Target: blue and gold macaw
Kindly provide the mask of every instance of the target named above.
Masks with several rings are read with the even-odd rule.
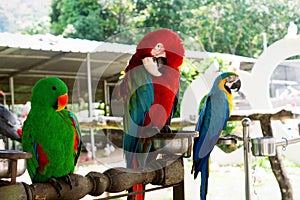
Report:
[[[233,105],[232,102],[232,95],[231,90],[239,90],[241,86],[241,82],[237,74],[230,72],[224,72],[218,76],[215,80],[213,85],[210,91],[206,97],[202,106],[196,127],[196,129],[199,133],[199,137],[194,139],[193,156],[193,163],[192,172],[194,172],[194,177],[195,179],[200,171],[201,173],[201,181],[200,194],[201,200],[205,200],[207,192],[209,171],[209,160],[210,154],[217,142],[222,131],[225,130]]]

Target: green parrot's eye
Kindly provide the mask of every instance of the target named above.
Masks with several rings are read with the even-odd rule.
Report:
[[[52,86],[52,90],[56,90],[56,87],[54,86]]]

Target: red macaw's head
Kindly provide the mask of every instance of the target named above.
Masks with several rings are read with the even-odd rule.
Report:
[[[126,72],[135,67],[143,64],[142,60],[147,57],[166,57],[166,63],[164,64],[177,70],[181,65],[183,61],[184,53],[184,47],[182,42],[179,36],[174,32],[168,29],[160,29],[149,33],[144,36],[137,46],[136,51],[129,62],[129,64],[124,71]]]

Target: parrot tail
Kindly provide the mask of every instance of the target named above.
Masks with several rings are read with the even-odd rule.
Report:
[[[202,166],[201,173],[201,180],[200,195],[200,199],[202,200],[206,200],[206,197],[208,185],[209,169],[209,160],[207,156],[204,161]]]
[[[135,185],[128,191],[132,192],[136,192],[141,191],[145,189],[145,186],[142,184],[138,184],[136,185]],[[144,193],[138,193],[140,194],[133,195],[128,197],[128,200],[144,200]],[[134,169],[138,168],[138,163],[135,155],[134,157],[134,162],[133,167]]]
[[[141,191],[144,190],[144,185],[142,184],[138,184],[134,186],[133,185],[132,191],[135,192]],[[138,200],[144,200],[144,193],[138,193],[140,194],[133,195],[133,198],[131,199]]]

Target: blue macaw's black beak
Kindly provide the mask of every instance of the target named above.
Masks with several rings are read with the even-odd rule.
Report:
[[[233,83],[230,89],[234,90],[235,88],[237,93],[239,91],[241,86],[241,82],[239,78],[237,81]]]

